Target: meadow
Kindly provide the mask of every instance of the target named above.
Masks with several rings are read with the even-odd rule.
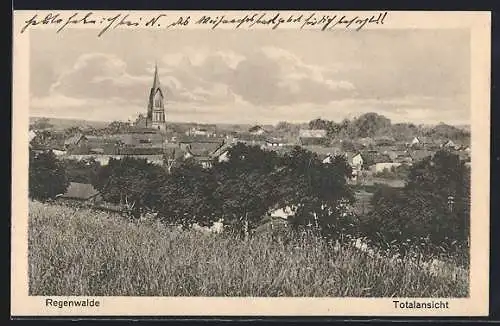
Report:
[[[252,237],[247,240],[238,239],[226,234],[203,234],[194,230],[183,231],[154,222],[128,221],[121,216],[87,209],[30,201],[29,212],[29,295],[124,296],[243,296],[272,297],[283,296],[308,297],[468,297],[469,282],[467,272],[453,277],[444,273],[431,273],[412,263],[372,257],[350,245],[334,250],[323,241],[313,236],[274,241],[265,235]]]

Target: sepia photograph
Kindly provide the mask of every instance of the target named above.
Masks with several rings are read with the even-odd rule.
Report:
[[[474,109],[487,117],[490,109],[473,105],[473,34],[469,27],[390,28],[391,11],[343,22],[318,14],[244,15],[238,20],[203,14],[179,16],[167,29],[131,28],[135,18],[93,12],[67,27],[59,15],[24,13],[22,36],[29,39],[29,48],[24,48],[25,120],[19,133],[28,133],[25,145],[26,195],[26,268],[27,296],[43,297],[43,306],[56,313],[64,306],[93,306],[97,297],[304,298],[406,298],[388,301],[395,310],[449,309],[449,299],[471,299],[471,243],[478,240],[472,236],[473,176],[473,155],[481,145],[473,136]],[[124,28],[86,26],[98,23],[121,20]],[[81,302],[62,303],[59,297],[81,297]],[[283,24],[276,28],[250,28],[253,24],[276,25]],[[164,17],[155,15],[159,27]],[[490,230],[480,229],[487,239]],[[484,129],[490,121],[481,120]],[[286,28],[287,22],[298,27]]]

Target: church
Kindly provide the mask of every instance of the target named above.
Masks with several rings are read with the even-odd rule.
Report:
[[[164,92],[161,86],[159,77],[157,64],[155,64],[155,67],[153,79],[153,83],[149,93],[147,109],[147,116],[140,115],[135,124],[138,127],[143,127],[156,130],[164,131],[166,130],[165,107],[165,103]]]

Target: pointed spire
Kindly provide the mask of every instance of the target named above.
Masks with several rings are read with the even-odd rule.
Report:
[[[157,61],[155,59],[155,69],[154,74],[153,87],[152,85],[153,90],[156,90],[159,86],[160,88],[160,82],[159,78],[158,71]]]

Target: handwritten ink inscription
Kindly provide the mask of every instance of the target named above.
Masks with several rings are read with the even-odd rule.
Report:
[[[273,30],[281,26],[291,26],[299,29],[310,28],[318,28],[324,32],[336,28],[360,30],[371,24],[384,24],[388,12],[383,12],[372,15],[364,16],[359,15],[351,16],[339,14],[327,15],[314,12],[306,14],[258,13],[229,17],[225,15],[219,16],[204,15],[200,18],[194,19],[189,15],[180,16],[161,14],[151,17],[133,16],[121,13],[108,16],[92,12],[86,13],[75,13],[70,15],[57,13],[51,13],[44,15],[36,14],[29,19],[25,21],[20,33],[24,33],[27,29],[42,25],[50,25],[56,27],[56,33],[60,33],[71,26],[84,25],[93,25],[99,29],[98,38],[110,30],[118,28],[162,28],[166,29],[181,28],[192,25],[203,26],[212,29],[224,26],[236,29],[244,27],[250,29],[256,27],[268,27]]]

